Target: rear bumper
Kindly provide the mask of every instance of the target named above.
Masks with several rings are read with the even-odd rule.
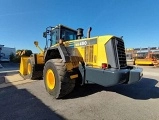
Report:
[[[143,75],[143,71],[142,73],[143,69],[141,68],[132,67],[134,68],[130,70],[129,73],[129,79],[127,79],[128,82],[127,83],[129,84],[137,82],[140,80],[141,80],[141,79]]]
[[[131,66],[125,69],[109,69],[105,70],[99,69],[88,67],[86,67],[86,75],[85,80],[88,81],[99,84],[99,85],[106,86],[112,86],[120,83],[131,84],[137,82],[141,79],[143,75],[142,71],[144,71],[140,68],[132,67]]]

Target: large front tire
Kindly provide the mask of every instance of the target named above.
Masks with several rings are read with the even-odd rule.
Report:
[[[70,79],[70,76],[68,72],[67,71],[66,66],[62,59],[51,59],[47,61],[44,67],[43,74],[44,79],[45,87],[48,93],[54,97],[55,98],[61,98],[68,94],[74,89],[75,85],[75,81],[74,79]]]

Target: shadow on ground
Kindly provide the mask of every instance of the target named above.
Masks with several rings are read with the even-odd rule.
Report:
[[[20,64],[18,63],[6,62],[1,62],[1,65],[5,68],[19,68]]]
[[[103,87],[99,85],[93,84],[89,84],[83,87],[76,89],[70,94],[66,97],[63,99],[75,98],[87,96],[104,90],[105,91],[115,92],[122,95],[135,99],[145,100],[153,98],[153,99],[158,98],[159,98],[159,87],[155,86],[158,82],[157,80],[148,78],[144,78],[139,82],[134,84],[128,85],[124,85],[122,84],[110,87]]]
[[[7,87],[9,88],[4,88],[0,89],[0,119],[3,120],[64,120],[66,119],[57,114],[49,108],[49,106],[44,105],[42,102],[28,91],[25,89],[18,89],[15,87]]]

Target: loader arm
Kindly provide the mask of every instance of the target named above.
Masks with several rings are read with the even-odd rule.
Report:
[[[34,45],[40,50],[40,53],[44,53],[44,50],[38,45],[38,41],[34,41]]]

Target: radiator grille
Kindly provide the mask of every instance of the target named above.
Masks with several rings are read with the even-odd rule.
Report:
[[[127,66],[126,59],[125,48],[124,43],[122,39],[116,38],[116,43],[118,56],[119,62],[120,67],[126,67]]]
[[[119,38],[114,37],[108,41],[106,45],[106,51],[108,63],[112,68],[116,68],[119,69],[127,66],[126,61],[125,48],[123,40]]]

